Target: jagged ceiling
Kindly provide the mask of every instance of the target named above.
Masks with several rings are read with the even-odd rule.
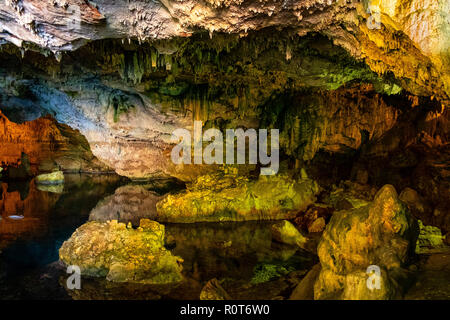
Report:
[[[0,6],[0,38],[26,48],[31,43],[56,52],[76,49],[88,41],[109,38],[132,38],[141,41],[171,38],[177,36],[189,36],[197,30],[206,29],[211,33],[218,32],[237,33],[244,36],[251,30],[258,30],[266,27],[295,28],[300,37],[312,31],[322,33],[347,50],[357,59],[364,59],[372,70],[381,74],[392,71],[406,90],[418,95],[435,96],[446,105],[449,99],[450,85],[450,1],[446,0],[358,0],[204,0],[118,0],[114,1],[102,0],[93,1],[77,0],[5,0]]]

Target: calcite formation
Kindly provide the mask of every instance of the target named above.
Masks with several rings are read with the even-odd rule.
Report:
[[[407,282],[408,272],[404,268],[408,263],[414,252],[419,230],[417,223],[411,216],[406,206],[399,200],[395,189],[389,184],[379,190],[372,203],[366,206],[354,209],[335,212],[326,228],[318,247],[318,254],[322,268],[314,287],[314,299],[392,299],[402,297],[404,287]],[[379,271],[371,286],[368,284],[373,271],[371,267],[376,266]]]
[[[219,172],[215,174],[202,176],[189,186],[186,192],[178,194],[168,195],[157,204],[157,221],[182,223],[260,220],[272,220],[293,218],[297,211],[305,209],[316,200],[316,195],[319,191],[319,186],[315,181],[305,177],[298,179],[293,178],[286,174],[280,174],[273,176],[261,176],[256,180],[225,172]]]
[[[66,265],[79,265],[82,275],[96,277],[106,277],[107,280],[115,282],[130,282],[148,284],[161,284],[176,283],[181,281],[182,259],[171,254],[164,246],[164,226],[156,222],[143,218],[138,229],[129,228],[123,223],[119,223],[115,220],[106,223],[96,222],[88,222],[77,229],[70,239],[64,242],[59,251],[60,258]]]
[[[226,1],[166,0],[153,2],[120,0],[113,3],[105,0],[96,1],[95,5],[83,0],[46,1],[28,0],[10,0],[3,3],[0,8],[3,31],[2,38],[19,46],[31,43],[53,51],[74,50],[90,40],[109,38],[136,38],[141,41],[191,35],[196,28],[207,29],[212,36],[215,31],[245,35],[250,31],[272,26],[294,28],[299,36],[311,32],[319,32],[325,34],[356,57],[365,60],[373,70],[380,73],[393,72],[409,90],[430,95],[436,95],[448,101],[449,87],[449,35],[448,20],[449,2],[420,0],[408,1],[346,1],[340,0],[334,1],[314,0],[283,2],[279,0],[257,1]],[[286,58],[292,55],[287,47]]]

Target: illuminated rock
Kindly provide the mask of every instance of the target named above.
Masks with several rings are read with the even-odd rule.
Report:
[[[70,239],[64,242],[59,252],[60,258],[65,264],[79,266],[83,275],[95,277],[106,277],[107,280],[115,282],[131,282],[149,284],[162,284],[179,282],[182,280],[181,269],[182,259],[171,254],[164,246],[164,226],[150,220],[142,219],[137,230],[128,227],[123,223],[118,223],[116,220],[104,223],[96,222],[88,222],[77,229]]]
[[[122,0],[112,3],[106,0],[96,1],[95,5],[78,0],[60,2],[31,0],[26,1],[16,0],[3,3],[0,8],[6,18],[2,19],[4,31],[0,37],[18,46],[31,43],[55,52],[77,49],[88,41],[108,38],[137,39],[141,41],[190,36],[196,28],[209,31],[211,38],[216,31],[245,36],[251,31],[270,26],[282,28],[290,27],[302,36],[310,32],[319,32],[331,38],[335,44],[343,47],[358,59],[364,59],[372,69],[379,74],[393,72],[397,78],[402,79],[402,85],[417,94],[436,95],[448,101],[450,72],[448,65],[449,53],[448,2],[424,0],[373,1],[369,3],[357,0],[347,1],[330,1],[316,0],[284,2],[280,0],[272,1],[231,1],[165,0],[161,3]],[[173,53],[177,47],[169,45],[160,45],[160,52]],[[293,55],[290,46],[283,49],[285,60],[291,60]],[[166,69],[172,69],[172,63],[164,63]],[[56,53],[56,59],[60,59],[61,53]]]
[[[379,190],[373,202],[368,205],[354,209],[335,212],[327,226],[317,249],[322,269],[314,287],[314,299],[389,299],[398,298],[402,296],[405,283],[408,277],[408,272],[403,268],[414,253],[418,232],[417,222],[412,218],[405,204],[398,200],[398,196],[393,186],[387,185]],[[379,273],[373,274],[368,273],[370,266],[377,269]]]
[[[424,253],[435,250],[443,249],[444,247],[443,239],[446,237],[442,235],[440,228],[435,227],[431,226],[425,226],[421,220],[418,220],[420,231],[416,246],[416,253]]]
[[[202,176],[189,186],[186,192],[173,195],[167,195],[164,199],[157,203],[157,215],[156,220],[166,222],[190,223],[195,222],[262,220],[276,220],[293,218],[297,211],[305,209],[316,200],[315,195],[320,191],[316,182],[310,179],[294,179],[285,173],[272,176],[261,176],[256,180],[250,180],[244,177],[220,172],[215,174]]]

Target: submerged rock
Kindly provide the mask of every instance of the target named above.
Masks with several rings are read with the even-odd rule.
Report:
[[[366,206],[349,210],[335,212],[326,228],[318,247],[318,253],[322,268],[314,288],[314,299],[390,299],[400,297],[403,293],[402,281],[407,277],[408,272],[402,268],[413,254],[418,234],[417,222],[412,218],[406,206],[398,198],[397,191],[390,185],[386,185],[377,194],[373,202]],[[375,266],[379,268],[380,274],[376,281],[370,284],[368,280],[375,280],[368,270],[369,266]]]
[[[64,183],[64,175],[62,171],[56,171],[51,173],[38,175],[36,178],[36,184],[45,185],[55,185]]]
[[[80,267],[82,275],[97,277],[106,277],[107,280],[115,282],[129,282],[149,284],[160,284],[175,283],[182,280],[181,272],[182,268],[181,264],[183,260],[179,257],[172,255],[164,246],[164,226],[156,222],[143,218],[138,229],[127,228],[125,224],[114,221],[104,223],[96,222],[88,222],[77,229],[70,239],[64,242],[59,252],[60,259],[67,265],[76,265]]]
[[[173,195],[169,195],[157,204],[157,221],[184,223],[256,220],[268,220],[289,219],[294,217],[297,211],[305,209],[316,200],[315,196],[319,191],[319,185],[309,178],[295,179],[286,174],[280,174],[273,176],[262,176],[253,181],[241,176],[219,172],[219,173],[199,177],[196,182],[189,186],[186,192]]]

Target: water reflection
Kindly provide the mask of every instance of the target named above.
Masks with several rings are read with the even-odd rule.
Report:
[[[147,190],[145,186],[139,185],[127,185],[117,189],[113,195],[107,197],[99,202],[94,209],[90,212],[89,220],[105,222],[109,220],[117,220],[120,222],[131,222],[134,226],[138,226],[141,218],[155,219],[156,211],[156,203],[163,198],[155,192],[150,190]]]

